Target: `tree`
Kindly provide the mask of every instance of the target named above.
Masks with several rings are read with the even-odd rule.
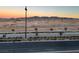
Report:
[[[65,27],[64,30],[67,31],[67,27]]]
[[[50,31],[53,31],[53,28],[50,28]]]
[[[15,30],[16,29],[12,29],[10,30],[14,32]]]
[[[38,28],[35,28],[36,36],[38,36]]]

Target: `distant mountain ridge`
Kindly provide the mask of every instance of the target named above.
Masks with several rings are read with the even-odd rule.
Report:
[[[43,17],[36,16],[34,16],[32,17],[24,18],[26,17],[19,18],[0,18],[0,21],[25,21],[26,18],[28,21],[39,20],[39,21],[42,20],[79,20],[79,18],[73,18],[63,17],[51,16],[53,17],[41,16]]]
[[[31,20],[47,20],[45,19],[50,20],[60,20],[58,19],[63,20],[79,20],[79,18],[74,18],[62,17],[53,17],[55,16],[49,17],[45,17],[47,16],[43,17],[36,16],[32,17],[29,17],[26,19]]]

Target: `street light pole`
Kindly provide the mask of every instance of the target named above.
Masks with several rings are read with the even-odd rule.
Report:
[[[27,34],[26,36],[27,32],[26,34],[27,28],[27,7],[25,7],[25,39],[27,38]]]

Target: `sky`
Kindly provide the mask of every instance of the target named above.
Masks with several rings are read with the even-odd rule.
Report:
[[[0,6],[0,18],[16,18],[21,17],[25,17],[25,15],[24,12],[25,14],[24,7],[25,6]]]
[[[65,17],[78,18],[79,18],[79,6],[29,6],[27,7],[28,11],[28,17],[37,16],[52,16]]]
[[[52,16],[65,17],[78,18],[79,18],[79,6],[27,6],[27,10],[28,8],[27,13],[28,17],[37,16]],[[24,8],[26,7],[22,6],[0,6],[0,18],[12,18],[25,17],[25,12]]]

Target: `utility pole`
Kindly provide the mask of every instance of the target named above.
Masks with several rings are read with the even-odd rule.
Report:
[[[27,38],[27,34],[26,36],[27,32],[26,34],[27,30],[27,7],[25,7],[25,39]]]

